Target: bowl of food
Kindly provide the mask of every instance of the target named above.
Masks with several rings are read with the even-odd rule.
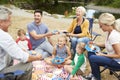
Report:
[[[62,64],[64,62],[64,58],[59,57],[55,57],[52,61],[53,64]]]
[[[87,51],[96,52],[100,52],[100,48],[98,46],[94,45],[90,45],[86,44],[85,48]]]

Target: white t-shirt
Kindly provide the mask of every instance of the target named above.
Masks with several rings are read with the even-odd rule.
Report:
[[[112,46],[113,44],[120,43],[120,32],[119,32],[115,30],[113,30],[110,34],[110,35],[106,37],[106,40],[105,45],[106,49],[109,54],[114,54],[115,52]],[[120,59],[115,59],[114,57],[114,61],[115,60],[119,63],[120,63]]]
[[[7,54],[12,57],[23,62],[27,62],[29,55],[29,54],[22,50],[13,39],[8,33],[3,31],[3,30],[0,29],[0,37],[1,35],[0,42],[0,70],[1,70],[7,66],[6,63],[6,58]]]
[[[18,43],[17,43],[20,48],[25,50],[26,51],[30,50],[29,49],[28,44],[29,44],[27,40],[22,40],[24,41],[20,40],[19,39]]]

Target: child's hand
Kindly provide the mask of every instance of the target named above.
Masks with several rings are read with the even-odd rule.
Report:
[[[72,76],[74,75],[70,75],[70,80],[78,80],[78,77],[76,75]]]
[[[67,61],[67,58],[65,58],[64,61]]]

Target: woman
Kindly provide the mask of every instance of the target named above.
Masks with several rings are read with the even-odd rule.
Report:
[[[82,42],[86,43],[90,40],[89,25],[89,21],[83,17],[85,15],[86,11],[84,7],[80,6],[81,7],[77,7],[76,10],[76,18],[74,19],[73,20],[70,26],[67,31],[68,32],[70,33],[66,35],[68,35],[68,36],[72,37],[71,40],[72,50],[73,48],[74,54],[75,52],[76,44],[80,42]]]
[[[105,39],[105,44],[100,44],[96,43],[96,45],[103,47],[105,47],[107,51],[107,54],[105,54],[101,52],[99,52],[95,55],[96,54],[92,52],[88,52],[88,56],[91,67],[92,72],[93,76],[94,79],[97,80],[101,80],[100,71],[100,66],[106,66],[117,69],[120,69],[120,31],[119,33],[120,29],[120,25],[117,25],[120,21],[116,21],[114,16],[112,14],[108,13],[104,13],[100,15],[99,20],[99,24],[101,29],[105,32],[107,32],[106,41]]]

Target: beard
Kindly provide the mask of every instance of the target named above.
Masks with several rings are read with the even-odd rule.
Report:
[[[36,21],[34,22],[38,24],[42,21],[39,19],[34,19]]]

